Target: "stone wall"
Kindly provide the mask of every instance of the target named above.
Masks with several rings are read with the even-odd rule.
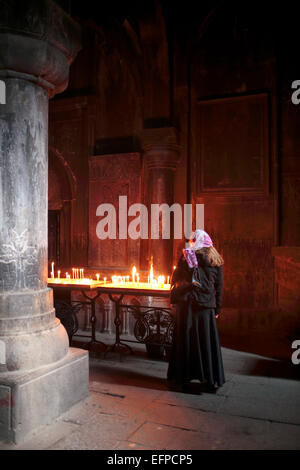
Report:
[[[58,158],[65,162],[63,166],[73,190],[67,215],[70,221],[70,230],[67,235],[69,247],[62,248],[71,254],[65,257],[66,268],[75,265],[97,267],[95,244],[95,222],[87,208],[95,203],[89,199],[87,188],[94,184],[98,202],[104,202],[102,183],[93,183],[88,171],[89,160],[111,161],[117,175],[123,164],[118,165],[118,160],[135,153],[141,154],[140,182],[142,202],[158,193],[158,176],[151,183],[145,166],[146,152],[143,142],[143,132],[158,129],[176,129],[179,152],[174,171],[174,188],[168,193],[167,188],[173,184],[168,182],[169,174],[163,176],[165,193],[181,204],[189,202],[205,204],[205,226],[225,259],[224,274],[224,305],[236,329],[235,316],[241,308],[261,312],[260,317],[251,316],[253,326],[268,318],[267,312],[276,307],[278,269],[274,269],[273,246],[297,246],[300,242],[299,219],[299,193],[298,122],[300,108],[291,103],[290,83],[297,78],[296,40],[298,28],[288,7],[279,11],[274,6],[272,22],[269,10],[257,2],[238,5],[229,2],[217,8],[204,9],[197,13],[191,8],[180,8],[175,5],[160,7],[158,2],[149,2],[149,7],[137,8],[132,16],[110,24],[106,18],[89,20],[82,19],[84,34],[84,47],[71,69],[70,89],[51,104],[50,123],[50,142]],[[152,243],[142,241],[135,254],[142,269],[148,269]],[[176,262],[185,240],[175,240],[171,247],[161,248],[163,253],[173,252],[172,264]],[[290,25],[288,37],[282,37],[280,24]],[[99,263],[100,272],[111,266],[108,259]],[[123,183],[114,183],[113,193],[122,192]],[[130,259],[121,266],[130,269]],[[124,254],[119,246],[115,253]],[[295,281],[293,291],[298,287]]]

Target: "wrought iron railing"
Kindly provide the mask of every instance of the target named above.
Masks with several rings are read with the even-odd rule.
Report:
[[[130,339],[127,337],[122,336],[122,343],[138,343],[145,344],[148,354],[152,357],[168,358],[170,350],[172,344],[175,321],[175,317],[174,312],[171,308],[167,308],[155,306],[131,305],[123,304],[120,302],[118,306],[120,310],[115,317],[115,325],[120,337],[122,322],[120,314],[118,313],[125,312],[132,316],[135,320],[133,328],[133,333],[136,340]],[[77,302],[73,305],[58,300],[55,302],[56,314],[66,329],[71,343],[73,336],[77,333],[79,326],[77,316],[80,309],[90,302]],[[91,322],[95,321],[95,306],[91,311]]]

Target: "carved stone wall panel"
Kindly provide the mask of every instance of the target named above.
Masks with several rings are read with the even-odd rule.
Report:
[[[239,96],[227,98],[199,101],[198,105],[197,128],[197,151],[195,155],[197,172],[197,179],[196,183],[197,191],[259,191],[268,190],[268,161],[269,157],[268,140],[268,98],[266,94]]]
[[[229,97],[206,99],[195,101],[193,108],[191,145],[192,155],[191,167],[192,171],[192,202],[204,204],[205,229],[211,235],[215,245],[224,257],[224,307],[245,308],[270,307],[274,302],[274,275],[272,253],[275,238],[275,200],[270,188],[269,172],[271,166],[268,93],[251,93]]]
[[[300,309],[300,278],[299,274],[300,270],[300,246],[281,246],[279,247],[274,247],[273,250],[275,270],[275,279],[277,294],[276,301],[278,306],[288,310],[290,314],[299,315]]]
[[[119,239],[118,225],[119,217],[119,196],[127,196],[127,201],[128,207],[132,204],[141,202],[141,191],[140,187],[141,177],[141,163],[140,154],[136,153],[127,154],[107,155],[90,157],[89,190],[89,266],[99,266],[99,268],[111,268],[124,270],[128,270],[134,263],[139,267],[140,253],[140,240],[123,239]],[[97,207],[101,204],[108,204],[112,204],[116,211],[117,238],[100,240],[97,235],[96,230],[97,225],[102,217],[96,215]]]

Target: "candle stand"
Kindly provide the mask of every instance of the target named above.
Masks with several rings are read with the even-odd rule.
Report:
[[[67,330],[69,336],[70,344],[73,336],[90,338],[90,341],[88,343],[88,350],[94,344],[99,344],[106,348],[106,346],[103,342],[96,339],[96,327],[97,323],[96,310],[96,300],[101,296],[101,291],[98,291],[95,285],[69,284],[65,283],[63,284],[57,283],[48,281],[48,287],[52,287],[54,291],[71,291],[73,290],[80,291],[82,295],[88,301],[75,301],[75,306],[71,304],[69,306],[69,311],[71,316],[76,316],[82,305],[89,305],[91,309],[91,314],[90,318],[91,326],[91,335],[77,334],[78,326],[78,321],[74,320],[75,328],[70,328],[68,332],[67,326],[65,326]],[[59,301],[57,303],[58,308],[57,309],[59,313],[57,317],[63,316],[67,313],[66,304],[68,303]],[[92,296],[87,295],[86,291],[94,291],[96,295]]]
[[[158,297],[169,298],[170,293],[169,289],[151,288],[140,288],[138,284],[128,283],[130,287],[127,287],[125,282],[122,286],[117,286],[112,283],[106,283],[100,282],[89,285],[82,285],[71,283],[65,283],[61,284],[49,281],[47,286],[62,290],[79,290],[89,302],[77,302],[83,304],[88,303],[91,308],[91,316],[92,332],[90,344],[100,344],[105,348],[104,353],[105,358],[109,352],[118,351],[120,354],[120,361],[123,353],[133,353],[132,348],[127,343],[144,343],[149,353],[169,348],[171,344],[174,325],[174,316],[171,308],[157,307],[152,307],[140,305],[131,305],[121,304],[125,295],[136,297]],[[115,336],[114,343],[110,345],[106,345],[102,342],[96,339],[96,322],[97,322],[95,305],[96,301],[102,294],[107,294],[115,306],[115,315],[114,319],[115,329]],[[125,309],[134,316],[136,321],[134,329],[134,334],[137,341],[121,338],[121,309]],[[94,291],[97,293],[91,298],[85,291]],[[88,335],[79,335],[77,334],[73,336],[85,337]],[[78,304],[74,309],[78,309]],[[156,354],[158,357],[162,354]]]

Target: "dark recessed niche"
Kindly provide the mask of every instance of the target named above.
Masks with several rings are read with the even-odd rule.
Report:
[[[106,138],[96,141],[94,149],[94,155],[116,154],[121,153],[129,153],[140,152],[141,148],[139,140],[136,136],[127,136],[123,137],[119,137],[108,139]]]

